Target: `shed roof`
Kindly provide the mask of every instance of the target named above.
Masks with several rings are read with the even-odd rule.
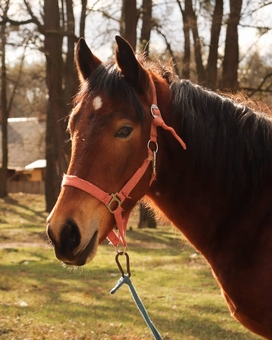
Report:
[[[23,170],[29,164],[37,160],[45,158],[45,121],[40,122],[37,117],[31,118],[12,118],[8,119],[8,169]],[[2,148],[0,148],[0,165],[2,165]],[[2,127],[0,124],[0,143],[2,140]]]
[[[37,169],[46,168],[46,159],[41,159],[37,160],[25,166],[25,169],[28,170]]]

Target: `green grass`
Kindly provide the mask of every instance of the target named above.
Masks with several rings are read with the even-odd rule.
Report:
[[[16,194],[5,200],[0,201],[0,339],[18,339],[22,340],[47,339],[120,339],[153,339],[151,334],[133,301],[127,286],[122,286],[116,294],[110,295],[110,291],[120,277],[120,273],[115,263],[115,250],[105,243],[99,247],[98,254],[92,262],[82,268],[65,267],[55,259],[53,249],[49,247],[45,237],[45,218],[43,196]],[[206,262],[181,236],[173,227],[163,226],[156,229],[142,230],[135,228],[135,215],[130,222],[132,229],[128,231],[129,254],[132,274],[131,279],[151,318],[165,340],[183,339],[216,340],[227,339],[232,340],[239,339],[250,340],[259,339],[236,322],[230,315],[225,302]]]

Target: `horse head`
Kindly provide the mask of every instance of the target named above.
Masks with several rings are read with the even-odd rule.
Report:
[[[115,62],[103,63],[95,56],[87,46],[84,39],[79,40],[76,50],[76,65],[81,87],[75,99],[75,104],[69,118],[68,128],[70,132],[72,145],[71,158],[67,173],[69,179],[74,176],[90,183],[106,194],[118,193],[141,166],[148,156],[147,146],[150,136],[151,117],[150,110],[155,90],[149,71],[145,69],[137,59],[130,45],[120,37],[116,37],[117,46],[115,54]],[[75,186],[63,185],[57,201],[47,221],[47,233],[54,246],[57,258],[68,264],[83,265],[94,257],[97,247],[107,236],[115,226],[116,222],[112,213],[118,200],[111,202],[110,209],[94,195],[89,194]],[[127,216],[140,198],[144,196],[149,187],[152,167],[148,165],[147,170],[143,174],[122,204],[123,216]]]

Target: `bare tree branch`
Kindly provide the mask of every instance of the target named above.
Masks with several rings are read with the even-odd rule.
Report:
[[[262,4],[257,8],[253,10],[252,9],[252,13],[256,12],[261,9],[272,4],[272,1],[268,1],[266,2],[265,2]]]
[[[28,0],[24,0],[24,3],[26,7],[28,12],[30,15],[32,19],[32,22],[36,24],[40,33],[44,34],[44,25],[42,25],[38,19],[34,14],[31,8],[31,7],[27,1]]]
[[[266,26],[261,26],[251,25],[239,24],[239,26],[245,28],[249,28],[258,29],[260,31],[264,31],[262,32],[266,33],[271,30],[272,30],[272,27]]]
[[[157,25],[155,28],[158,33],[162,36],[165,42],[167,48],[170,54],[174,64],[174,68],[176,73],[178,74],[179,72],[177,71],[179,71],[175,62],[175,58],[173,50],[172,51],[171,45],[166,36],[160,29]]]
[[[7,109],[8,110],[8,114],[10,113],[14,99],[18,86],[19,86],[21,77],[23,72],[23,68],[25,56],[25,52],[27,45],[25,45],[24,50],[24,52],[20,62],[18,74],[17,78],[14,84],[10,98]]]
[[[2,18],[4,19],[0,21],[0,25],[4,25],[8,23],[9,23],[14,26],[18,26],[26,24],[33,23],[33,20],[31,19],[21,21],[17,21],[9,18],[8,17],[4,17],[6,18]]]
[[[253,96],[255,93],[260,92],[272,92],[272,89],[266,88],[268,89],[262,89],[262,88],[264,84],[268,78],[272,77],[272,72],[271,72],[267,74],[266,74],[264,78],[262,80],[258,87],[254,89],[252,88],[243,88],[246,89],[248,91],[252,91],[249,95],[249,96]]]

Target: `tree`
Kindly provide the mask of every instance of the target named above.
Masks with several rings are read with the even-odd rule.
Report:
[[[30,63],[23,60],[26,59],[22,57],[20,62],[13,65],[8,68],[8,98],[13,98],[12,105],[9,112],[9,117],[37,117],[42,120],[46,120],[47,91],[45,80],[45,63],[42,57],[39,62],[34,62]]]
[[[65,141],[70,138],[65,134],[66,124],[64,120],[70,110],[71,99],[77,90],[78,85],[74,70],[74,45],[77,38],[75,31],[79,26],[79,36],[85,36],[86,15],[90,16],[89,23],[96,24],[96,20],[99,16],[100,23],[98,29],[91,29],[91,42],[92,48],[104,46],[107,41],[112,45],[113,37],[119,29],[121,34],[129,41],[134,48],[139,47],[148,57],[154,50],[153,37],[161,37],[167,53],[162,53],[162,58],[166,60],[170,54],[174,62],[174,66],[179,75],[214,89],[229,89],[235,92],[239,87],[249,88],[249,94],[260,93],[269,93],[271,86],[271,71],[268,64],[266,73],[261,73],[262,78],[249,83],[239,70],[250,60],[250,52],[243,56],[239,50],[238,38],[240,30],[244,27],[249,27],[262,36],[272,28],[267,24],[260,24],[257,20],[260,9],[264,8],[268,11],[272,6],[271,1],[257,0],[253,2],[248,1],[242,8],[243,0],[212,0],[206,1],[178,0],[171,2],[153,2],[149,0],[142,0],[141,5],[138,9],[140,2],[135,0],[121,0],[114,2],[109,0],[92,2],[85,0],[75,2],[71,0],[53,1],[45,0],[40,2],[40,8],[30,6],[30,0],[21,0],[20,11],[10,11],[12,18],[3,12],[11,2],[0,0],[1,26],[5,25],[6,29],[15,25],[20,27],[16,38],[27,36],[26,32],[21,29],[22,25],[27,28],[32,25],[30,29],[34,34],[29,40],[33,47],[39,48],[46,58],[46,80],[49,98],[48,102],[47,149],[48,166],[47,191],[47,211],[51,210],[58,195],[62,174],[66,170],[69,159],[69,144],[65,145]],[[21,86],[17,88],[16,95],[20,102],[20,106],[15,98],[10,114],[24,114],[27,96]],[[171,14],[175,13],[179,9],[181,14],[177,28]],[[5,85],[5,66],[2,60],[4,71],[1,76],[2,88],[3,92]],[[75,17],[74,4],[81,5],[81,12]],[[7,87],[8,107],[10,94],[12,86]],[[40,95],[41,106],[46,98]],[[1,106],[5,105],[6,100],[2,99]],[[179,64],[182,58],[182,70]],[[27,13],[23,14],[23,6]],[[249,79],[249,71],[246,78]]]
[[[150,0],[143,0],[141,13],[142,23],[140,38],[140,42],[139,45],[141,50],[144,51],[146,57],[148,58],[149,56],[149,45],[150,41],[151,31],[153,27],[152,10],[152,1]],[[156,221],[152,213],[142,204],[140,204],[140,208],[139,209],[140,213],[138,225],[138,228],[156,228]]]
[[[64,99],[66,104],[71,103],[71,99],[77,91],[79,83],[78,83],[75,70],[74,59],[74,48],[77,41],[77,37],[75,35],[75,19],[73,9],[73,0],[66,0],[65,5],[66,3],[66,24],[67,48],[66,57],[64,63],[64,80],[65,88]],[[85,27],[85,20],[84,7],[86,9],[86,0],[83,0],[83,4],[82,6],[83,10],[81,14],[82,17],[81,20],[84,20],[84,25],[81,21],[81,26]],[[81,32],[84,37],[84,32],[83,27],[81,27],[82,31]],[[65,13],[65,11],[63,8],[62,12]]]
[[[210,44],[209,51],[208,61],[206,69],[206,80],[205,82],[208,87],[212,89],[216,89],[217,85],[218,63],[218,57],[219,41],[222,23],[223,16],[224,0],[216,0],[212,19],[211,32]]]
[[[47,125],[46,126],[46,155],[47,165],[45,189],[46,193],[46,207],[49,212],[54,205],[59,192],[61,177],[66,170],[68,165],[68,158],[63,147],[65,136],[65,128],[63,125],[63,120],[66,115],[63,86],[63,69],[62,48],[63,38],[60,27],[60,11],[58,1],[44,0],[44,45],[46,60],[46,82],[48,90]]]
[[[223,72],[222,76],[221,89],[225,89],[234,91],[234,92],[238,90],[238,77],[239,55],[238,30],[238,25],[240,20],[241,14],[242,4],[242,0],[230,0],[230,12],[228,21],[227,26],[227,31],[225,45],[225,50],[223,64]]]
[[[202,54],[201,37],[200,39],[197,21],[197,17],[194,9],[193,8],[192,0],[185,0],[185,10],[186,16],[188,20],[188,24],[192,33],[194,42],[194,51],[196,67],[197,71],[198,81],[199,84],[204,84],[205,82],[205,70],[203,65]]]
[[[13,20],[8,17],[8,12],[11,6],[10,2],[9,0],[2,3],[0,8],[2,9],[0,24],[1,53],[1,113],[2,139],[1,143],[2,153],[2,165],[0,171],[0,197],[5,197],[7,193],[8,165],[8,119],[10,115],[20,82],[23,71],[24,60],[25,56],[25,50],[30,37],[27,33],[22,42],[23,51],[17,74],[13,79],[12,83],[10,78],[8,83],[6,60],[6,54],[7,38],[12,32],[14,28],[17,32],[17,28],[21,25],[29,24],[32,21],[28,20],[19,21]]]
[[[136,33],[138,19],[137,10],[137,5],[136,0],[123,0],[122,11],[122,13],[120,23],[120,34],[130,43],[134,50],[136,49],[137,39],[137,31]]]
[[[77,40],[75,33],[75,22],[73,10],[73,0],[67,0],[60,3],[58,1],[44,0],[44,24],[35,16],[28,2],[24,0],[25,4],[33,22],[37,25],[39,32],[44,35],[44,51],[46,58],[46,81],[48,92],[47,123],[46,132],[46,158],[47,162],[46,181],[46,210],[50,212],[55,203],[59,193],[62,176],[66,171],[68,166],[70,154],[70,147],[64,142],[70,139],[66,132],[66,122],[65,118],[72,107],[68,105],[77,91],[78,83],[75,73],[74,60],[74,47]],[[84,37],[84,32],[87,6],[87,2],[82,0],[82,7],[80,23],[80,34]],[[67,47],[64,60],[63,53],[64,37],[67,37]]]
[[[193,45],[195,62],[197,74],[197,82],[206,86],[212,89],[230,90],[235,92],[239,89],[238,78],[238,71],[240,59],[239,56],[238,29],[241,19],[241,14],[243,1],[229,0],[230,11],[226,25],[226,37],[224,45],[224,50],[222,70],[222,77],[218,80],[218,74],[220,62],[219,50],[219,46],[221,31],[223,24],[224,4],[224,0],[215,0],[213,7],[211,2],[196,2],[194,9],[192,0],[185,0],[183,6],[181,0],[176,0],[182,15],[184,34],[184,70],[183,75],[189,78],[189,68],[188,64],[191,62],[190,57],[190,36],[187,31],[188,26],[193,37]],[[203,16],[201,20],[211,20],[209,39],[206,67],[204,67],[203,56],[205,57],[205,53],[203,53],[204,41],[206,38],[200,36],[199,31],[199,22],[200,15],[197,15],[196,8],[198,8],[199,13],[204,11],[208,14]],[[208,26],[206,22],[205,26],[207,31]],[[255,7],[253,11],[259,9]]]
[[[153,29],[152,10],[152,0],[143,0],[142,5],[142,11],[141,9],[142,15],[142,24],[140,36],[140,40],[139,47],[140,45],[140,50],[144,51],[147,57],[149,54],[149,48],[151,33],[152,27]]]
[[[182,75],[181,73],[182,78],[189,79],[190,77],[190,65],[191,53],[190,32],[190,27],[189,23],[188,12],[186,8],[183,9],[180,1],[176,0],[179,8],[182,15],[183,25],[184,44],[183,50],[184,48],[182,62],[183,60]]]
[[[121,34],[131,45],[135,50],[137,39],[136,33],[137,31],[138,13],[135,0],[123,0],[122,13],[120,23],[120,30]],[[150,37],[151,27],[151,19],[152,7],[151,0],[143,0],[142,13],[142,29],[140,37],[140,48],[144,50],[147,57],[149,52],[148,46]],[[138,225],[139,228],[150,227],[156,227],[156,221],[146,208],[140,203],[140,217]]]
[[[0,175],[0,197],[2,198],[6,196],[7,194],[6,181],[7,183],[8,159],[8,137],[7,133],[8,121],[8,116],[7,93],[7,84],[6,61],[6,24],[2,23],[0,26],[1,34],[1,114],[2,136],[2,163]],[[5,10],[4,8],[3,18],[7,17],[7,13],[9,8],[9,2],[7,0]]]
[[[183,69],[182,74],[183,78],[190,78],[191,49],[190,36],[191,31],[193,38],[193,45],[197,76],[197,80],[199,84],[205,85],[213,89],[215,89],[217,85],[217,74],[219,39],[221,30],[223,14],[223,0],[215,0],[214,9],[209,8],[207,12],[212,12],[211,16],[212,20],[210,34],[209,50],[206,67],[204,67],[203,56],[202,40],[199,33],[198,22],[198,17],[194,8],[192,0],[185,0],[183,8],[180,0],[176,0],[181,12],[183,22],[184,44]]]
[[[269,65],[268,60],[261,58],[259,51],[255,51],[247,61],[246,63],[239,68],[239,81],[242,88],[246,92],[248,96],[267,103],[268,105],[272,105],[271,92],[272,94],[272,65]]]

